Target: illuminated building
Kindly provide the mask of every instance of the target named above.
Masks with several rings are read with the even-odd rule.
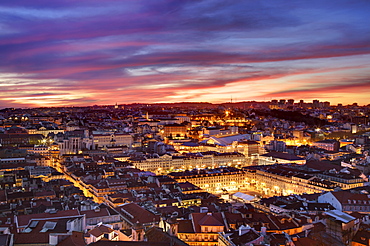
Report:
[[[217,245],[219,233],[224,231],[227,227],[225,223],[221,213],[190,213],[190,220],[179,220],[169,219],[165,221],[161,221],[160,227],[170,234],[176,236],[181,240],[192,246],[210,246]]]
[[[316,175],[318,178],[322,178],[326,180],[328,180],[334,183],[339,187],[343,189],[350,189],[358,187],[364,186],[365,182],[363,178],[354,176],[353,174],[350,174],[350,172],[346,170],[343,170],[343,172],[338,172],[328,170],[330,171],[322,172],[324,173],[319,173]]]
[[[179,182],[189,182],[210,193],[220,193],[224,191],[236,191],[240,189],[249,187],[249,179],[242,170],[234,168],[217,168],[219,169],[205,170],[201,170],[189,172],[185,172],[171,173],[167,176],[171,177]]]
[[[187,132],[187,126],[183,124],[169,124],[163,126],[163,131],[162,135],[163,137],[178,138],[183,138],[186,136]]]
[[[304,173],[296,169],[291,168],[288,166],[286,167],[280,164],[276,165],[264,166],[254,171],[256,172],[245,172],[248,178],[253,181],[254,188],[266,196],[284,196],[292,194],[315,193],[319,193],[323,191],[330,191],[334,189],[337,185],[333,182],[315,177],[314,175]],[[244,170],[248,170],[247,166]]]
[[[29,134],[41,134],[45,137],[46,137],[51,133],[56,134],[60,133],[64,133],[66,131],[62,129],[48,129],[44,127],[40,127],[39,129],[26,129]]]
[[[92,135],[93,147],[95,149],[103,147],[116,146],[121,146],[123,145],[131,147],[133,140],[132,136],[130,134],[120,133],[115,133],[111,134],[94,134]]]
[[[31,134],[21,133],[7,134],[3,133],[5,134],[0,134],[0,144],[3,146],[10,146],[21,145],[36,144],[40,144],[43,138],[43,135],[39,134]]]
[[[232,166],[243,165],[245,162],[245,156],[242,154],[233,152],[231,153],[204,152],[202,153],[190,153],[186,155],[180,156],[175,156],[165,155],[152,158],[138,158],[129,160],[136,168],[153,172],[157,174],[162,174],[160,173],[176,170],[190,170],[196,168],[213,168],[223,166]]]
[[[44,166],[37,166],[25,167],[25,170],[28,170],[31,178],[43,176],[50,176],[52,171],[50,167],[46,165]]]
[[[343,189],[349,189],[364,186],[364,177],[360,170],[356,169],[347,168],[333,164],[325,162],[317,161],[308,161],[305,167],[306,167],[311,171],[315,171],[313,173],[316,177],[331,181],[337,186]]]
[[[73,136],[74,137],[69,137],[59,141],[57,143],[59,147],[59,151],[60,155],[69,154],[77,154],[82,148],[83,144],[83,140],[81,137]]]
[[[118,191],[122,191],[130,189],[139,189],[147,187],[145,185],[132,187],[129,187],[126,179],[108,178],[107,179],[95,180],[91,182],[93,183],[87,183],[81,182],[81,184],[87,188],[92,194],[103,201],[107,195],[113,194]]]
[[[315,147],[324,149],[330,151],[339,151],[339,149],[340,145],[338,141],[333,139],[328,139],[319,141],[313,143],[312,146],[316,146]]]

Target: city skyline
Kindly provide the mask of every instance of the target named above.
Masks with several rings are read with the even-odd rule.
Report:
[[[314,100],[329,101],[333,103],[369,105],[370,79],[370,1],[260,1],[144,1],[64,1],[52,2],[37,0],[33,1],[5,1],[0,4],[1,21],[0,50],[2,56],[0,68],[0,108],[17,107],[83,106],[140,103],[189,102],[203,102],[220,103],[230,101],[270,101],[274,99]]]

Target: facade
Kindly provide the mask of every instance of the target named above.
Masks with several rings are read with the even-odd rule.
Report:
[[[57,142],[60,156],[61,155],[68,154],[77,154],[82,150],[83,144],[83,139],[80,137],[69,137],[62,140],[60,140]]]
[[[245,172],[239,169],[231,168],[222,168],[218,169],[214,169],[209,172],[198,172],[196,171],[188,173],[171,173],[167,175],[180,182],[189,182],[208,192],[213,193],[220,193],[226,191],[237,191],[243,188],[247,188],[249,184],[249,179],[246,177]]]
[[[363,178],[348,174],[344,173],[330,173],[330,170],[329,172],[319,173],[317,175],[318,178],[323,178],[323,179],[331,181],[335,183],[344,190],[355,188],[364,186],[365,182]]]
[[[84,215],[85,215],[86,219],[86,228],[90,229],[100,223],[103,223],[113,229],[121,229],[122,227],[122,219],[119,213],[110,208],[109,208],[104,205],[103,206],[94,208],[93,210],[86,210],[79,212]]]
[[[335,151],[333,152],[339,151],[340,143],[336,140],[330,139],[326,139],[328,140],[324,140],[318,141],[313,143],[312,146],[316,146],[315,147],[324,149],[330,151]]]
[[[167,171],[180,170],[191,170],[195,168],[217,168],[223,166],[242,166],[246,159],[244,155],[236,152],[229,153],[205,152],[204,153],[192,154],[190,153],[186,155],[180,156],[176,156],[164,155],[156,157],[150,158],[138,158],[129,160],[136,168],[153,172],[157,174],[160,174]]]
[[[226,226],[223,221],[222,217],[220,213],[192,213],[190,216],[190,220],[179,221],[179,226],[177,236],[179,239],[187,243],[187,244],[197,246],[197,245],[210,246],[216,245],[218,242],[218,235],[225,230]]]
[[[117,241],[119,240],[119,234],[108,225],[103,224],[99,224],[90,230],[85,234],[85,240],[86,244],[88,244],[102,240]]]
[[[133,138],[130,134],[120,133],[113,133],[111,134],[94,134],[92,135],[93,149],[102,148],[102,147],[121,146],[126,146],[131,147],[133,142]]]
[[[327,192],[323,194],[318,197],[318,201],[322,203],[329,203],[337,210],[345,212],[355,212],[370,213],[370,198],[365,194],[360,194],[352,193],[349,191],[330,191],[332,192]]]
[[[359,220],[352,216],[346,213],[336,210],[326,211],[326,220],[325,218],[326,226],[326,232],[331,236],[335,238],[340,241],[346,245],[350,245],[352,239],[356,233],[358,229],[360,224]]]
[[[162,135],[163,137],[178,138],[183,138],[186,136],[187,132],[187,127],[186,125],[178,124],[169,124],[163,126],[163,131]]]
[[[281,165],[271,165],[255,170],[255,172],[246,172],[248,180],[250,180],[255,189],[261,193],[266,196],[284,196],[292,194],[301,194],[306,193],[310,194],[325,191],[330,191],[334,189],[337,185],[330,181],[320,179],[315,177],[315,176],[303,173],[296,170],[287,168]]]

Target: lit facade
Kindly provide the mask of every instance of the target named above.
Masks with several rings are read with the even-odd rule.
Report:
[[[245,161],[245,156],[239,153],[224,153],[219,155],[215,154],[216,155],[209,154],[189,156],[175,156],[165,155],[154,158],[131,160],[130,161],[136,168],[153,172],[157,174],[160,174],[167,171],[180,170],[190,170],[196,168],[215,168],[223,166],[235,166],[242,165]]]
[[[277,168],[275,169],[261,169],[254,172],[246,172],[247,178],[249,175],[249,180],[251,180],[251,184],[255,189],[257,191],[261,193],[267,197],[270,196],[286,196],[292,194],[301,194],[306,193],[310,194],[325,191],[330,191],[334,189],[337,185],[330,181],[320,179],[310,175],[306,175],[302,173],[286,172]]]
[[[233,171],[228,171],[208,173],[198,173],[200,174],[195,173],[191,175],[173,175],[169,174],[169,176],[173,178],[179,182],[189,182],[210,193],[220,193],[224,191],[236,191],[244,188],[248,188],[250,183],[250,179],[246,176],[244,171],[240,170]]]
[[[115,133],[111,134],[94,134],[92,135],[93,143],[93,147],[94,149],[103,147],[118,146],[122,146],[124,145],[130,147],[132,146],[133,140],[132,136],[130,134],[118,133]]]

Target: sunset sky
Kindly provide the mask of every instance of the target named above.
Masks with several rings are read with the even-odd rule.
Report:
[[[370,103],[370,0],[291,0],[175,0],[122,0],[1,0],[0,7],[0,107],[79,106],[134,103],[185,102],[228,102],[232,96],[233,101],[269,101],[273,99],[295,99],[329,101],[333,104],[337,103],[366,105]]]

